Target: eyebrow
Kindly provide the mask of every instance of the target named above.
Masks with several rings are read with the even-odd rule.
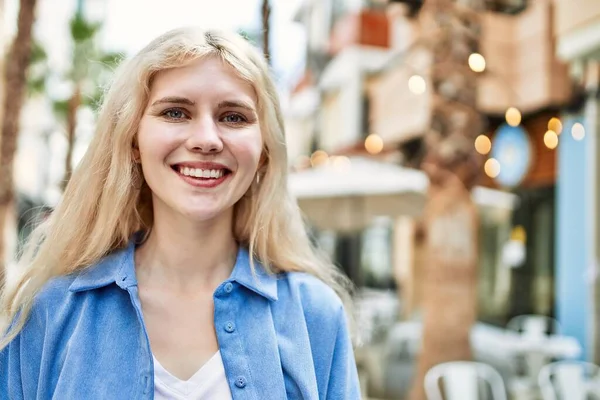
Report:
[[[196,103],[188,98],[175,96],[168,96],[155,101],[152,103],[152,107],[162,104],[182,104],[192,106],[194,106]],[[251,112],[255,112],[255,108],[243,101],[233,100],[227,100],[219,103],[217,107],[220,108],[241,108]]]
[[[218,108],[241,108],[251,112],[255,112],[255,108],[243,101],[239,101],[235,100],[234,101],[228,100],[230,101],[223,101],[218,104]]]
[[[169,96],[171,97],[165,97],[158,100],[152,103],[152,107],[160,104],[183,104],[193,106],[195,105],[195,102],[187,98],[183,97]]]

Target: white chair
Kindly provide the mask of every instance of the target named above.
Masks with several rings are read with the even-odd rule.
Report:
[[[557,320],[548,316],[528,314],[529,315],[521,315],[513,318],[507,323],[507,328],[518,332],[526,336],[535,337],[546,336],[552,333],[557,334],[560,332],[560,325]]]
[[[600,369],[597,365],[591,363],[580,361],[559,361],[547,365],[542,368],[539,375],[538,380],[543,400],[586,400],[590,391],[592,382],[597,376]]]
[[[428,400],[479,400],[479,384],[482,379],[490,385],[492,396],[492,400],[506,400],[507,396],[503,380],[500,374],[492,367],[486,364],[482,363],[466,361],[458,361],[439,364],[431,368],[427,373],[425,377],[425,390]],[[440,388],[440,380],[443,379],[444,392]]]
[[[507,324],[507,328],[521,334],[524,339],[534,341],[539,340],[553,334],[557,334],[561,331],[559,322],[553,318],[542,315],[521,315],[511,319]],[[552,358],[542,351],[531,351],[523,355],[526,369],[524,378],[529,380],[532,385],[535,385],[542,367],[551,362]]]

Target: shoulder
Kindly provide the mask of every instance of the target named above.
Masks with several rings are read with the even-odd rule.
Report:
[[[287,283],[291,289],[297,291],[306,306],[310,308],[315,307],[320,308],[324,308],[331,311],[340,309],[342,306],[342,301],[336,292],[327,284],[311,274],[299,272],[291,272],[286,274]]]
[[[64,302],[71,292],[70,287],[77,278],[78,274],[70,274],[72,275],[60,276],[52,278],[43,286],[34,299],[34,305],[41,307],[54,305],[58,301]]]
[[[33,300],[31,304],[31,308],[22,331],[23,334],[30,334],[40,331],[47,333],[57,326],[72,318],[77,318],[77,311],[82,311],[84,304],[93,299],[100,299],[102,296],[87,296],[95,291],[86,290],[103,287],[114,281],[113,271],[118,264],[113,261],[115,255],[111,253],[90,265],[67,275],[55,276],[46,281],[38,291],[33,293]],[[33,276],[33,282],[37,279],[43,279],[43,275]]]
[[[339,318],[345,318],[343,302],[336,292],[327,284],[311,274],[298,272],[290,272],[285,274],[281,283],[279,293],[279,301],[287,302],[292,301],[298,302],[301,307],[307,322],[323,327],[332,323],[336,324],[340,322]]]
[[[311,353],[320,398],[347,399],[360,399],[358,380],[347,313],[342,301],[335,291],[328,285],[312,275],[305,273],[286,273],[279,284],[278,297],[275,307],[280,307],[278,318],[275,323],[285,332],[293,331],[292,341],[298,344],[308,343]],[[297,364],[299,359],[298,354],[294,353],[293,363]],[[303,335],[307,335],[307,341],[302,341]],[[302,329],[297,328],[302,325]]]
[[[21,333],[24,335],[32,335],[41,334],[47,330],[47,326],[56,320],[57,315],[68,306],[72,294],[69,289],[72,283],[76,277],[72,275],[52,278],[44,285],[34,297],[28,317]]]

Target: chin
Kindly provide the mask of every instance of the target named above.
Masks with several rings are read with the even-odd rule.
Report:
[[[209,221],[224,217],[229,217],[233,212],[233,206],[226,199],[220,198],[195,198],[186,193],[179,196],[172,196],[168,199],[164,199],[156,198],[154,210],[154,213],[163,215],[168,218],[168,216],[175,217],[181,220],[200,223]],[[185,198],[188,201],[180,201]]]
[[[205,222],[209,221],[214,220],[222,216],[228,215],[232,210],[228,208],[209,208],[205,207],[200,209],[197,208],[182,210],[181,214],[186,218],[191,221],[198,222]]]

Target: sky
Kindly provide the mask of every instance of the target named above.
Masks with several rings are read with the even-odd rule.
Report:
[[[236,30],[240,28],[261,29],[260,0],[167,0],[108,0],[108,10],[105,41],[109,45],[117,44],[128,50],[136,51],[142,48],[149,40],[165,31],[179,26],[196,25],[204,27]],[[271,0],[272,7],[271,28],[271,41],[273,66],[278,75],[284,79],[297,71],[302,63],[303,52],[299,52],[298,48],[304,48],[304,31],[300,25],[292,22],[293,15],[302,0]]]
[[[236,30],[243,28],[250,30],[261,28],[260,0],[85,0],[86,7],[92,16],[104,14],[104,28],[102,42],[107,50],[122,51],[131,56],[155,37],[170,29],[183,26],[195,25],[203,27]],[[305,32],[301,25],[292,21],[293,15],[303,0],[271,0],[272,11],[271,18],[271,46],[273,66],[279,86],[284,87],[289,86],[302,70],[305,52],[297,50],[305,48]],[[38,19],[34,35],[49,49],[50,60],[54,69],[65,69],[68,61],[68,21],[75,7],[76,0],[38,0]],[[6,0],[5,28],[14,32],[18,0]]]

